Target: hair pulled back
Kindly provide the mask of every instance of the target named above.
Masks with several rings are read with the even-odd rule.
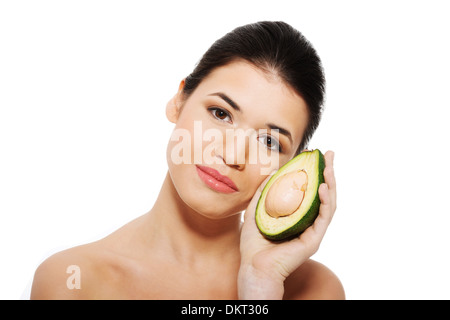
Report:
[[[311,44],[301,33],[285,22],[262,21],[238,27],[216,41],[204,54],[193,71],[185,80],[183,94],[187,97],[196,89],[203,79],[211,73],[214,69],[225,65],[238,59],[243,59],[265,71],[274,73],[299,94],[306,102],[308,109],[308,124],[301,143],[297,149],[297,153],[304,149],[320,122],[325,92],[325,78],[320,58]]]

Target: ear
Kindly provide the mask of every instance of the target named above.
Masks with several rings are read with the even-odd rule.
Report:
[[[166,108],[166,114],[167,118],[170,122],[175,123],[178,119],[180,113],[183,100],[182,98],[183,90],[185,83],[185,79],[183,79],[180,83],[178,91],[174,96],[173,98],[168,101]]]

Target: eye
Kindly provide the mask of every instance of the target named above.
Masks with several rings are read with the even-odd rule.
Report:
[[[265,145],[268,149],[273,150],[278,152],[282,152],[282,149],[280,144],[277,139],[269,135],[262,135],[258,137],[258,141]]]
[[[225,110],[221,108],[215,107],[213,107],[208,109],[211,114],[218,120],[226,122],[232,122],[231,115]]]

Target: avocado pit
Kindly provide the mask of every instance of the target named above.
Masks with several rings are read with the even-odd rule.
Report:
[[[265,201],[265,207],[267,214],[275,218],[291,215],[299,208],[303,200],[307,188],[308,178],[307,173],[303,170],[297,170],[288,173],[278,178],[276,182],[271,187],[267,194]]]

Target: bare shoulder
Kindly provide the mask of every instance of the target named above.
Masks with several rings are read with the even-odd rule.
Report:
[[[144,268],[137,262],[136,255],[140,258],[139,251],[133,256],[129,254],[138,247],[136,240],[136,231],[139,226],[139,218],[120,228],[111,234],[97,241],[68,249],[57,253],[49,257],[36,269],[31,290],[31,299],[115,299],[122,298],[124,294],[130,296],[135,286],[140,280]],[[127,283],[130,288],[129,293],[125,289]],[[130,279],[134,281],[130,283]]]
[[[284,299],[317,300],[340,300],[345,299],[345,294],[343,286],[338,277],[328,268],[324,265],[314,260],[309,260],[302,265],[285,280],[285,292]]]
[[[31,293],[31,299],[56,299],[77,298],[78,290],[68,290],[67,285],[69,273],[73,269],[85,264],[81,256],[77,256],[76,251],[80,250],[68,249],[54,254],[41,263],[36,270],[34,275]]]
[[[94,248],[95,244],[87,244],[65,250],[52,255],[39,265],[35,272],[31,292],[30,299],[88,299],[93,298],[90,288],[95,282],[101,272],[98,265],[96,255]]]

